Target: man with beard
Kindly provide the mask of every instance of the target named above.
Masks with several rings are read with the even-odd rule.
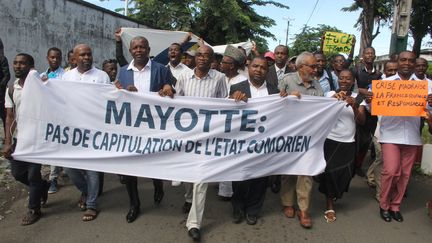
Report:
[[[262,177],[260,178],[256,178],[244,181],[238,181],[232,182],[233,188],[232,204],[233,208],[233,222],[237,224],[241,222],[244,216],[248,225],[255,225],[257,221],[257,216],[260,212],[264,202],[265,194],[267,185],[268,177]],[[247,101],[248,98],[252,98],[261,97],[273,94],[279,93],[278,87],[266,82],[266,78],[268,70],[268,67],[266,59],[259,56],[254,58],[249,66],[249,79],[233,85],[231,87],[230,94],[230,98],[240,101],[240,100]]]
[[[358,93],[362,96],[367,97],[371,96],[371,92],[367,91],[373,80],[377,80],[381,79],[382,73],[374,68],[373,64],[376,57],[375,54],[375,49],[372,47],[368,47],[363,50],[362,57],[362,62],[357,65],[354,70],[355,77],[357,82],[358,89]],[[357,146],[357,153],[355,167],[355,171],[357,175],[361,177],[365,177],[365,174],[361,168],[366,155],[371,143],[373,135],[375,131],[377,122],[377,117],[372,115],[368,112],[366,112],[366,120],[364,125],[358,125],[357,128],[356,138]]]
[[[313,54],[316,59],[317,63],[317,65],[316,80],[319,82],[324,93],[324,95],[331,91],[336,91],[338,88],[338,84],[333,78],[332,74],[326,68],[326,58],[323,52],[317,52]]]
[[[28,186],[29,194],[28,210],[22,219],[21,224],[23,226],[32,224],[39,220],[42,215],[40,206],[45,204],[47,200],[49,184],[47,181],[42,179],[41,170],[41,164],[27,162],[14,160],[11,154],[13,153],[16,142],[17,131],[16,126],[19,121],[17,114],[19,115],[23,87],[25,83],[25,80],[31,69],[34,68],[34,59],[30,55],[23,53],[19,53],[15,58],[13,62],[13,67],[15,74],[16,80],[12,83],[8,87],[5,99],[5,105],[7,114],[6,121],[6,126],[5,143],[3,150],[4,156],[11,161],[11,168],[12,174],[16,180]]]
[[[283,45],[278,45],[274,50],[274,56],[275,58],[274,63],[275,64],[270,66],[267,74],[266,81],[271,84],[277,86],[279,81],[280,80],[281,80],[284,75],[290,71],[287,67],[288,53],[288,47]]]
[[[95,171],[84,170],[68,168],[65,168],[65,171],[75,185],[81,192],[81,196],[78,205],[79,209],[85,211],[82,220],[85,221],[90,221],[95,220],[99,212],[96,204],[99,190],[99,173]],[[85,44],[79,44],[73,48],[73,58],[77,65],[77,67],[67,72],[63,75],[62,79],[66,81],[79,81],[89,83],[110,84],[110,77],[103,71],[93,67],[93,60],[91,47]]]
[[[244,81],[248,79],[247,77],[239,73],[239,68],[241,63],[244,63],[246,57],[245,56],[241,50],[231,45],[227,45],[224,54],[220,63],[220,68],[222,73],[224,73],[226,77],[225,76],[226,84],[229,92],[229,87],[237,83]]]
[[[129,51],[133,59],[129,65],[123,66],[120,70],[116,86],[132,92],[137,92],[141,94],[147,94],[151,92],[158,92],[162,96],[173,96],[174,91],[171,85],[171,78],[172,76],[168,68],[154,61],[149,59],[150,47],[148,41],[145,37],[138,36],[131,39]],[[138,193],[137,182],[138,178],[134,176],[124,176],[124,180],[130,201],[130,208],[127,214],[126,219],[128,223],[134,222],[140,212],[140,201]],[[153,179],[154,191],[154,202],[157,206],[160,204],[164,196],[163,181],[158,179]]]
[[[62,58],[62,54],[61,50],[56,47],[51,47],[47,52],[47,59],[49,66],[47,70],[40,75],[41,79],[45,81],[45,80],[52,79],[62,79],[62,77],[65,72],[63,68],[61,66]],[[52,194],[57,192],[58,178],[59,174],[61,170],[61,167],[57,166],[50,166],[50,172],[49,179],[51,182],[50,187],[48,193]]]
[[[308,212],[309,208],[312,186],[314,184],[311,176],[298,175],[282,175],[281,196],[281,200],[284,207],[283,212],[287,218],[295,218],[295,210],[294,206],[297,201],[299,208],[298,216],[301,226],[305,228],[312,228],[312,222]],[[286,74],[279,83],[279,89],[282,95],[284,93],[299,96],[302,94],[306,95],[323,96],[324,94],[319,83],[315,79],[317,68],[317,64],[316,59],[312,53],[306,52],[302,52],[297,58],[296,62],[297,72]]]
[[[207,46],[201,46],[197,51],[195,59],[196,61],[196,68],[192,70],[182,73],[177,81],[176,88],[177,94],[181,96],[207,97],[212,98],[223,98],[227,97],[227,91],[224,74],[210,68],[212,60],[214,57],[214,53],[211,47]],[[189,236],[195,241],[199,241],[201,236],[200,233],[200,228],[204,211],[208,183],[194,183],[192,193],[192,201],[186,225],[188,229]]]

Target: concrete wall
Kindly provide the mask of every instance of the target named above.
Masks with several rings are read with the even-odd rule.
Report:
[[[3,40],[5,55],[8,59],[11,66],[14,57],[17,53],[25,52],[31,55],[35,58],[36,69],[41,72],[48,68],[46,58],[46,53],[49,48],[54,46],[60,48],[63,53],[63,63],[65,63],[67,52],[73,48],[77,43],[85,43],[90,45],[93,49],[94,65],[99,68],[104,60],[107,59],[115,58],[115,47],[114,32],[117,27],[146,27],[126,17],[80,0],[0,0],[0,38]],[[12,77],[13,72],[11,68]]]

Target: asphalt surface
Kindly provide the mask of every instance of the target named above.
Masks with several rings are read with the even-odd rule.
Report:
[[[426,214],[425,202],[432,197],[432,178],[423,176],[414,176],[409,184],[408,198],[404,199],[401,211],[405,220],[401,223],[394,221],[386,223],[379,216],[378,204],[373,197],[374,191],[366,185],[365,180],[355,176],[349,190],[336,204],[337,221],[330,223],[325,222],[323,215],[325,208],[325,197],[317,191],[317,185],[314,185],[311,214],[314,224],[311,230],[301,228],[297,219],[288,219],[282,214],[279,196],[268,190],[263,210],[256,225],[250,226],[245,223],[233,224],[231,217],[232,208],[230,203],[218,200],[216,183],[209,186],[202,230],[202,242],[432,242],[432,221]],[[34,225],[20,226],[22,216],[26,209],[26,196],[14,201],[4,218],[0,222],[0,243],[14,242],[158,242],[192,242],[188,236],[185,224],[187,215],[182,213],[184,186],[172,187],[170,182],[165,182],[165,197],[159,206],[153,205],[153,188],[151,180],[143,178],[139,180],[139,186],[141,202],[141,214],[135,222],[128,224],[125,219],[129,204],[126,191],[116,175],[106,175],[104,193],[99,199],[100,213],[97,219],[91,222],[81,222],[82,212],[77,208],[76,203],[80,194],[68,181],[64,181],[58,192],[49,196],[48,203],[43,210],[44,216]]]

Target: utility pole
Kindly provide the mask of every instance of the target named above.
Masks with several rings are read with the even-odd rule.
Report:
[[[292,20],[293,20],[295,19],[288,18],[284,18],[282,19],[287,20],[287,24],[286,35],[285,46],[288,46],[289,28],[291,19]]]
[[[124,15],[127,16],[128,14],[128,0],[124,0],[125,2],[124,11]]]
[[[399,53],[406,50],[407,44],[408,34],[410,19],[412,0],[396,0],[395,2],[394,15],[394,19],[392,29],[391,41],[390,45],[389,56],[395,53]]]

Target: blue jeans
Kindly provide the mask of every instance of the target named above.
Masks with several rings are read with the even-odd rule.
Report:
[[[86,208],[97,209],[96,205],[96,201],[98,196],[99,186],[99,173],[95,171],[81,170],[80,169],[64,168],[64,170],[70,178],[74,184],[82,193],[86,195]]]
[[[28,186],[29,188],[29,199],[28,208],[31,209],[36,210],[40,209],[41,205],[41,198],[43,191],[47,188],[48,184],[47,181],[43,180],[41,174],[41,164],[27,162],[15,160],[11,160],[11,170],[12,174],[16,180]]]

